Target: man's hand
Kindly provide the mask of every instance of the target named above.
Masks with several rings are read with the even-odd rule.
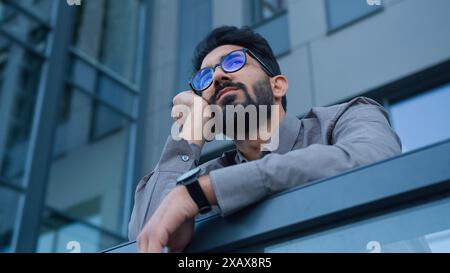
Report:
[[[137,239],[139,252],[161,252],[166,245],[171,252],[181,252],[191,240],[194,230],[194,218],[200,212],[197,206],[190,196],[185,186],[176,186],[164,199],[158,208],[144,227]],[[216,205],[217,201],[212,186],[209,175],[204,175],[198,178],[201,187],[210,205]]]
[[[192,238],[194,229],[194,218],[198,213],[198,207],[191,198],[187,190],[184,186],[176,186],[165,198],[138,236],[137,241],[139,252],[147,252],[158,253],[162,252],[163,248],[167,246],[170,252],[181,252]]]
[[[183,127],[180,136],[184,139],[191,143],[197,144],[200,147],[204,146],[205,140],[203,133],[203,125],[207,122],[209,118],[205,116],[204,111],[206,114],[209,110],[207,101],[201,97],[197,95],[192,91],[185,91],[176,95],[173,100],[172,117],[178,124],[178,125]]]

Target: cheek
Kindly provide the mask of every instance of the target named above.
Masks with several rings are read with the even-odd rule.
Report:
[[[213,95],[214,91],[215,90],[211,89],[211,86],[210,88],[202,92],[202,98],[209,102],[211,99]]]
[[[234,103],[238,104],[245,103],[249,103],[249,96],[251,100],[256,101],[252,89],[249,90],[249,86],[247,89],[247,92],[243,90],[239,90],[241,91],[235,93],[234,96],[235,96]]]
[[[251,97],[254,101],[256,97],[255,94],[255,90],[253,84],[246,84],[247,89],[247,93],[249,97]]]

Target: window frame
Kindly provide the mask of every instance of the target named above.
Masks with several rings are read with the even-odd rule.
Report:
[[[284,15],[288,13],[287,1],[285,1],[285,3],[286,7],[274,13],[272,16],[265,18],[260,14],[262,13],[261,2],[265,0],[253,0],[248,3],[248,7],[250,14],[250,18],[249,25],[253,28],[257,28]],[[255,14],[257,13],[256,9],[260,11],[259,19]]]
[[[331,9],[329,1],[334,1],[332,0],[323,0],[324,2],[325,11],[327,24],[327,35],[331,35],[344,29],[360,22],[385,10],[385,6],[382,4],[376,9],[368,13],[360,15],[353,19],[345,23],[335,27],[334,28],[331,24],[330,17],[331,19]]]

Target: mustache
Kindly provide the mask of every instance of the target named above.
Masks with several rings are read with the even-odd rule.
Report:
[[[216,103],[217,98],[219,91],[220,91],[225,88],[230,87],[243,90],[245,92],[247,92],[247,88],[246,87],[243,83],[237,82],[236,83],[232,82],[225,82],[221,84],[219,84],[215,87],[213,97],[212,95],[211,101],[212,103]]]

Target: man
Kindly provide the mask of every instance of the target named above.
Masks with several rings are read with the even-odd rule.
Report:
[[[248,28],[221,27],[214,30],[197,46],[194,61],[195,73],[190,83],[192,90],[180,93],[174,99],[173,117],[181,126],[180,140],[169,137],[158,164],[153,171],[142,179],[137,187],[134,207],[129,228],[129,239],[137,239],[139,250],[145,252],[161,252],[165,246],[172,252],[182,251],[191,239],[194,229],[194,219],[200,212],[205,213],[213,207],[212,213],[220,213],[225,217],[274,193],[315,180],[401,153],[400,140],[389,125],[387,113],[380,105],[371,99],[360,97],[345,103],[328,107],[314,107],[302,120],[286,115],[286,94],[289,81],[282,74],[272,51],[266,40]],[[193,132],[210,120],[209,116],[196,115],[199,110],[194,107],[194,101],[201,98],[200,112],[215,106],[223,110],[229,106],[266,106],[270,110],[265,121],[257,121],[257,128],[265,125],[271,137],[263,139],[261,134],[248,126],[244,128],[244,138],[236,138],[237,134],[227,126],[217,126],[217,132],[222,132],[234,141],[236,149],[225,153],[222,157],[206,162],[197,168],[200,154],[206,137],[195,138]],[[240,120],[226,112],[222,115],[224,122]],[[268,151],[262,147],[276,137],[278,141]],[[188,111],[176,111],[179,106],[187,107]],[[258,110],[257,117],[265,116]],[[244,121],[252,123],[251,119],[246,117]],[[251,139],[250,134],[257,137]]]

